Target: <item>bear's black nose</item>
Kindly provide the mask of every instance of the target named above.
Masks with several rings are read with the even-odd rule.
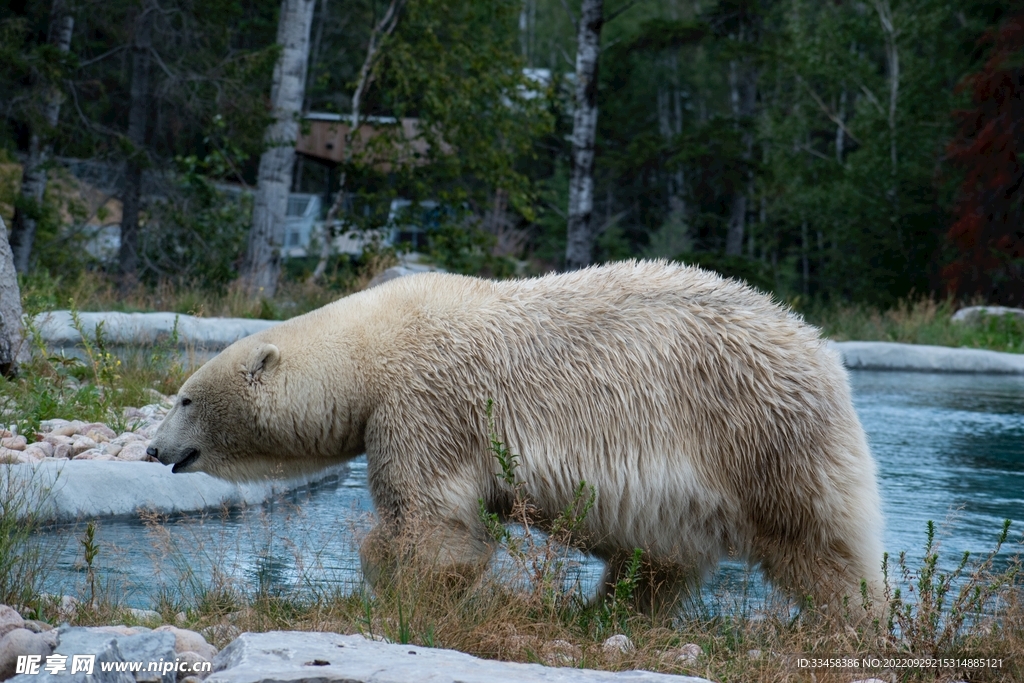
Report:
[[[156,458],[158,455],[158,451],[157,447],[149,446],[146,451],[146,452],[148,456]]]

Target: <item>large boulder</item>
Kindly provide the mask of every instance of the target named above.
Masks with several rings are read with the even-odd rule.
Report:
[[[999,306],[974,306],[962,308],[951,316],[951,322],[971,325],[975,325],[981,322],[987,317],[994,317],[1011,316],[1017,320],[1024,321],[1024,309]]]
[[[640,671],[610,672],[571,668],[553,668],[540,665],[484,660],[456,651],[372,641],[358,635],[341,635],[329,633],[270,632],[258,634],[246,632],[230,644],[214,659],[214,672],[206,679],[206,683],[296,683],[314,680],[320,683],[405,683],[412,681],[430,681],[434,683],[492,683],[496,681],[514,681],[521,683],[709,683],[706,679]]]

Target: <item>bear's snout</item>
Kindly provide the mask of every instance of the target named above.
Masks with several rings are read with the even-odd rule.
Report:
[[[157,448],[150,445],[146,450],[147,455],[154,458],[159,458],[158,454],[159,452]],[[163,463],[166,464],[168,463]]]

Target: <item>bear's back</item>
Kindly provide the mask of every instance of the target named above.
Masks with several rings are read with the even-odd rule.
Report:
[[[679,501],[691,500],[696,507],[685,511],[696,522],[738,516],[725,510],[742,496],[751,518],[784,504],[801,507],[822,485],[821,472],[845,470],[849,462],[823,469],[814,459],[837,453],[830,442],[861,433],[852,409],[845,373],[834,354],[825,348],[817,330],[754,290],[700,269],[658,262],[627,262],[527,280],[495,282],[442,274],[421,275],[388,283],[378,297],[392,324],[380,348],[388,357],[383,381],[389,416],[408,430],[413,459],[444,453],[438,475],[463,467],[494,468],[484,412],[490,400],[499,439],[522,458],[520,473],[541,508],[562,509],[583,479],[603,490],[593,514],[595,527],[611,537],[636,538],[638,524],[652,524],[643,505],[665,506],[670,517],[680,514]],[[668,542],[653,528],[642,535],[653,543]]]

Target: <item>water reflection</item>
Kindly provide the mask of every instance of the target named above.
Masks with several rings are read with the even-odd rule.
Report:
[[[852,374],[855,402],[877,461],[887,524],[885,547],[894,555],[905,549],[912,558],[921,557],[927,520],[937,521],[947,568],[966,550],[983,555],[991,550],[1004,518],[1014,520],[1012,538],[1019,538],[1024,525],[1024,378],[988,376],[858,372]],[[177,597],[211,584],[211,577],[273,592],[289,588],[348,590],[359,583],[358,540],[369,527],[372,508],[366,486],[366,460],[360,457],[338,478],[314,489],[297,492],[263,508],[211,513],[198,518],[157,520],[147,526],[131,520],[104,520],[98,526],[101,577],[117,586],[129,605],[148,607],[157,596]],[[81,550],[71,529],[45,533],[41,541],[52,545],[55,563],[48,591],[76,593],[82,585]],[[759,577],[740,564],[726,562],[715,576],[705,594],[760,595],[763,590]],[[576,556],[583,588],[591,587],[601,574],[600,564]]]

